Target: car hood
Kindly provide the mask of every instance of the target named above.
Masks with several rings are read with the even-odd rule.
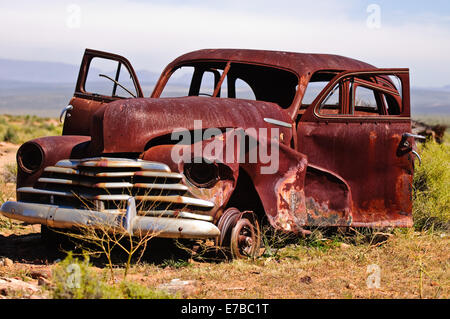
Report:
[[[194,130],[194,120],[202,120],[202,128],[244,128],[264,128],[277,127],[285,136],[284,141],[289,143],[293,129],[267,123],[263,118],[269,118],[285,122],[291,123],[291,119],[283,109],[275,103],[237,99],[200,97],[182,97],[178,98],[140,98],[114,101],[104,106],[94,114],[92,125],[92,147],[103,153],[139,153],[144,151],[149,142],[158,137],[169,136],[176,129]]]

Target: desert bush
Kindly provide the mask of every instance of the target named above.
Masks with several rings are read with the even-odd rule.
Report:
[[[413,184],[413,215],[416,229],[433,229],[450,230],[450,143],[448,143],[448,134],[445,138],[447,141],[442,144],[438,144],[433,141],[429,141],[419,146],[419,152],[422,159],[422,164],[415,167],[415,172]]]
[[[119,296],[116,290],[106,284],[104,278],[102,278],[90,268],[89,259],[86,255],[82,262],[73,256],[70,252],[65,259],[57,265],[53,271],[52,282],[53,286],[51,289],[53,299],[89,299],[112,298],[118,298]]]
[[[16,182],[17,170],[17,164],[15,163],[5,164],[5,168],[2,178],[3,176],[3,180],[1,180],[1,182],[8,183],[14,183]]]
[[[95,271],[89,262],[89,258],[85,255],[82,261],[76,258],[69,252],[67,257],[56,266],[53,272],[52,280],[52,284],[49,288],[54,299],[165,299],[172,298],[172,296],[162,291],[156,290],[131,282],[124,281],[114,284],[108,284],[106,276]]]
[[[17,144],[19,141],[19,137],[15,128],[11,127],[7,127],[6,131],[3,136],[3,141],[12,143]]]

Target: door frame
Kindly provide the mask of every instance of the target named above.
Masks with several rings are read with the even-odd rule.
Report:
[[[101,101],[110,102],[119,99],[124,99],[124,97],[120,97],[118,96],[114,97],[105,95],[94,94],[86,91],[85,88],[86,81],[91,62],[93,58],[100,58],[112,60],[119,62],[126,67],[131,76],[137,96],[135,97],[140,98],[144,97],[141,87],[136,74],[131,64],[125,57],[115,54],[107,52],[90,49],[86,49],[81,63],[77,81],[74,94],[74,97],[77,97],[87,99],[91,99],[97,101]]]
[[[301,120],[299,121],[299,125],[303,122],[317,121],[319,119],[325,119],[330,122],[337,121],[341,121],[344,119],[348,121],[380,121],[405,120],[410,120],[410,94],[409,69],[405,68],[391,68],[389,69],[371,69],[352,71],[352,70],[339,73],[330,81],[311,104],[310,106],[302,116]],[[351,114],[327,115],[319,115],[318,108],[322,102],[336,85],[345,77],[363,75],[369,75],[367,74],[382,75],[395,75],[399,77],[402,83],[402,111],[400,115],[369,116],[365,117],[361,116],[356,117]]]

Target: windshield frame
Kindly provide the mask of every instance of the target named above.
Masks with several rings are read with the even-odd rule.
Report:
[[[261,102],[272,103],[278,105],[280,109],[290,113],[291,118],[295,115],[303,94],[304,92],[300,89],[305,80],[305,76],[300,76],[295,70],[288,68],[276,66],[269,64],[236,60],[208,59],[197,59],[193,60],[185,60],[175,64],[172,63],[168,65],[161,75],[150,97],[153,98],[160,98],[162,93],[165,88],[168,81],[175,71],[184,66],[195,66],[196,64],[211,63],[221,63],[225,64],[221,78],[224,78],[227,74],[230,68],[226,68],[234,63],[237,64],[259,66],[288,72],[295,76],[297,80],[296,90],[291,103],[288,107],[283,107],[273,102],[269,102],[262,100],[256,100]],[[219,81],[218,86],[215,87],[215,91],[220,89],[222,81]],[[306,80],[306,83],[309,79],[309,76]]]

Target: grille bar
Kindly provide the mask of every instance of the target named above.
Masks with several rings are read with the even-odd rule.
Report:
[[[28,193],[45,195],[49,195],[69,197],[78,197],[91,200],[127,200],[133,196],[124,194],[109,194],[105,195],[101,194],[100,195],[94,194],[81,193],[77,194],[70,192],[37,189],[32,187],[23,187],[16,190],[21,193]],[[172,203],[188,205],[193,205],[208,208],[214,208],[214,203],[205,200],[184,196],[175,195],[161,196],[153,196],[139,195],[133,197],[137,200],[143,201],[158,202]]]
[[[204,212],[213,208],[215,203],[209,201],[196,198],[189,192],[189,188],[181,182],[183,175],[171,171],[166,164],[135,159],[127,159],[99,157],[76,160],[68,159],[59,161],[53,166],[46,167],[42,176],[38,179],[38,183],[33,187],[24,187],[17,190],[21,194],[30,195],[30,201],[47,201],[51,204],[56,203],[73,205],[82,208],[86,206],[85,200],[95,201],[95,206],[107,210],[123,206],[119,201],[127,201],[130,197],[134,197],[136,201],[142,203],[139,207],[144,215],[150,211],[176,211],[185,207],[190,207],[186,213],[191,210]],[[71,198],[70,202],[66,201]]]
[[[154,162],[139,160],[141,159],[131,159],[109,158],[95,158],[76,160],[71,159],[67,160],[62,160],[56,163],[57,167],[71,168],[86,167],[99,167],[122,168],[140,168],[144,170],[152,170],[170,172],[170,168],[166,164]]]

